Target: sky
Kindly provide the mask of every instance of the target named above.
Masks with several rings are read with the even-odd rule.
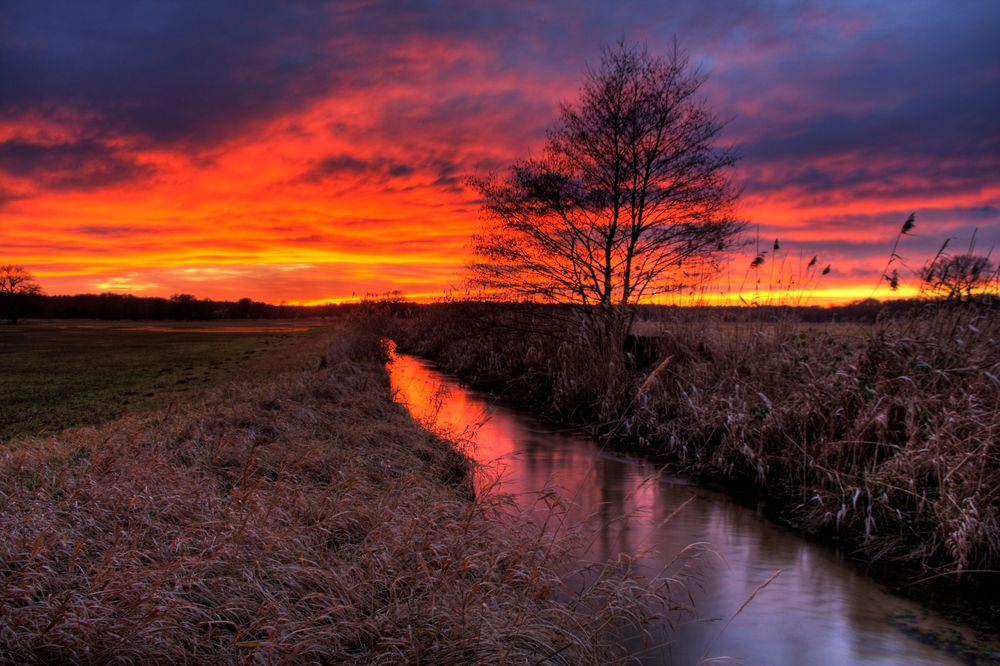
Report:
[[[884,285],[874,292],[902,222],[914,211],[918,227],[900,243],[904,296],[917,286],[904,267],[917,268],[948,238],[964,252],[975,232],[977,253],[985,254],[1000,237],[1000,2],[989,1],[763,2],[684,0],[673,2],[379,2],[131,1],[0,1],[0,262],[26,266],[49,294],[107,292],[313,303],[397,290],[419,299],[462,288],[470,238],[482,225],[475,194],[464,185],[469,176],[501,172],[516,160],[538,153],[562,103],[574,101],[586,67],[599,64],[601,48],[623,39],[662,53],[676,40],[707,79],[705,101],[727,124],[722,139],[742,156],[734,177],[743,188],[740,213],[750,224],[750,239],[769,252],[776,237],[782,248],[761,282],[804,278],[801,267],[813,256],[831,272],[814,280],[810,301],[821,304],[889,294]],[[719,282],[726,291],[746,283],[753,249],[728,261]]]

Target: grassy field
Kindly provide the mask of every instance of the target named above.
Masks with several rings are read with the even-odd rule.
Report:
[[[329,323],[318,320],[291,324],[284,322],[108,323],[42,322],[0,326],[0,442],[24,434],[43,434],[69,427],[103,422],[131,411],[160,407],[186,399],[201,389],[241,376],[250,377],[268,370],[264,366],[302,346],[305,341],[329,330]]]
[[[49,364],[47,348],[70,357],[75,369],[41,383],[55,385],[75,372],[97,375],[95,358],[116,378],[114,391],[165,392],[180,379],[197,377],[196,388],[162,408],[145,407],[94,427],[73,428],[43,437],[22,435],[0,451],[0,665],[68,663],[275,664],[279,663],[602,664],[625,660],[612,628],[651,620],[642,614],[672,593],[671,581],[645,581],[611,564],[582,592],[570,590],[557,573],[566,561],[567,546],[513,511],[508,498],[486,492],[472,496],[469,460],[419,425],[391,397],[385,350],[372,325],[340,323],[334,330],[280,334],[175,332],[107,327],[59,330],[41,327],[11,330],[24,371],[40,372],[29,359]],[[100,381],[91,380],[80,403],[96,411],[115,392],[100,393]],[[50,386],[46,399],[58,409],[59,396]]]

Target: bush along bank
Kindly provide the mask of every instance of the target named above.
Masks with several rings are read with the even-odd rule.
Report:
[[[968,583],[1000,570],[1000,314],[990,307],[933,305],[873,324],[801,324],[794,321],[758,322],[730,318],[726,322],[680,312],[665,322],[641,322],[621,354],[595,348],[570,325],[541,332],[535,323],[546,308],[502,308],[494,305],[457,303],[428,306],[395,323],[394,332],[402,350],[426,356],[463,378],[563,421],[584,425],[617,444],[665,456],[681,469],[735,492],[752,491],[778,507],[783,516],[806,531],[834,535],[864,559],[904,565],[916,578],[943,574]]]

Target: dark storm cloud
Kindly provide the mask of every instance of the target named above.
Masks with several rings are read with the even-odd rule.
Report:
[[[708,86],[736,112],[731,131],[737,136],[750,191],[773,193],[787,186],[821,200],[838,192],[860,197],[883,196],[890,191],[901,197],[978,191],[1000,168],[1000,3],[964,3],[886,3],[882,5],[814,4],[809,7],[823,13],[817,29],[806,11],[788,13],[797,17],[801,28],[796,34],[776,34],[770,44],[754,38],[746,50],[748,62],[741,62],[730,36],[719,41],[718,72]],[[767,50],[766,64],[754,56],[758,47]],[[761,31],[759,15],[750,32]]]
[[[485,136],[499,142],[524,143],[527,138],[532,144],[542,138],[558,112],[556,100],[534,96],[523,90],[509,90],[471,93],[465,91],[445,90],[442,94],[431,99],[395,99],[381,106],[372,131],[399,144],[417,146],[426,142],[426,137],[432,137],[448,146],[463,146],[481,142]]]
[[[428,155],[406,162],[382,156],[365,157],[349,153],[338,153],[314,162],[298,179],[303,182],[315,183],[340,178],[364,178],[384,181],[416,175],[425,175],[432,186],[455,190],[465,177],[466,167],[445,157],[434,155]]]
[[[0,110],[11,116],[74,110],[91,131],[133,136],[156,145],[185,144],[189,149],[214,145],[235,135],[255,121],[266,120],[347,87],[369,87],[400,76],[399,68],[420,59],[421,53],[399,52],[399,43],[411,37],[459,40],[498,37],[498,30],[515,31],[516,15],[509,7],[462,9],[463,5],[405,9],[389,3],[244,2],[235,0],[158,2],[14,2],[6,3],[0,23],[0,58],[4,71],[4,85],[0,95]]]
[[[2,208],[7,204],[18,199],[22,198],[22,196],[17,194],[16,193],[1,186],[0,187],[0,208]]]
[[[801,207],[814,207],[849,197],[854,200],[894,198],[912,198],[916,204],[924,197],[958,195],[976,191],[981,188],[988,173],[1000,173],[1000,158],[966,162],[960,158],[949,161],[940,156],[920,159],[887,154],[868,158],[860,157],[850,165],[816,163],[808,154],[801,154],[783,161],[769,164],[762,159],[744,169],[745,192],[755,195],[780,195],[787,199],[792,199]],[[753,168],[763,164],[770,168]]]
[[[145,177],[151,174],[150,168],[104,144],[88,140],[49,145],[13,139],[0,142],[0,171],[9,177],[29,180],[37,187],[50,190],[91,190]]]
[[[136,227],[112,225],[102,226],[92,226],[86,226],[78,227],[74,230],[81,234],[110,237],[117,237],[133,235],[157,233],[155,229]]]
[[[905,209],[891,210],[872,214],[864,213],[845,214],[816,217],[797,226],[785,225],[786,230],[807,229],[814,226],[822,228],[856,232],[885,227],[894,233],[902,227],[903,223],[912,212],[916,215],[916,228],[910,235],[915,238],[930,235],[937,237],[939,233],[955,225],[957,219],[976,225],[988,224],[1000,218],[1000,209],[992,206]]]
[[[811,118],[783,123],[781,127],[767,131],[742,145],[742,153],[749,161],[790,160],[806,155],[812,158],[823,158],[851,151],[863,157],[890,155],[920,160],[930,158],[985,158],[1000,164],[1000,94],[996,89],[985,88],[949,91],[947,95],[918,92],[904,100],[886,100],[886,106],[867,111],[829,113],[819,110]]]
[[[383,179],[408,176],[414,173],[415,169],[412,165],[381,157],[363,157],[347,153],[342,153],[326,157],[316,162],[301,176],[302,180],[309,182],[318,182],[333,178],[373,176]]]
[[[331,117],[325,131],[350,147],[307,165],[299,183],[369,177],[382,184],[401,177],[458,193],[465,176],[504,168],[508,154],[526,155],[538,146],[562,99],[572,99],[586,63],[597,64],[601,47],[618,39],[643,42],[658,53],[670,47],[673,36],[709,77],[703,90],[712,108],[731,121],[724,135],[744,157],[739,167],[748,195],[812,206],[843,200],[912,199],[915,209],[929,196],[975,199],[1000,174],[1000,2],[988,1],[903,3],[686,0],[670,3],[625,1],[536,3],[516,1],[406,3],[365,1],[335,3],[178,0],[174,2],[38,2],[13,0],[0,11],[0,114],[7,117],[71,119],[73,139],[56,144],[12,137],[0,145],[0,169],[52,189],[89,189],[150,175],[122,146],[194,153],[252,134],[266,121],[288,114],[288,132],[305,132],[293,114],[314,102],[364,90],[365,107],[351,117]],[[994,207],[955,206],[941,224],[1000,228]],[[880,213],[857,222],[887,229],[899,223]],[[837,227],[837,220],[813,220],[809,223]],[[0,206],[15,195],[0,189]]]
[[[319,4],[234,2],[67,2],[7,2],[0,28],[4,36],[0,52],[5,78],[0,106],[4,113],[14,114],[69,107],[85,115],[90,129],[135,135],[153,143],[189,142],[193,144],[215,143],[239,131],[246,122],[268,117],[327,91],[334,75],[325,14]]]
[[[7,2],[1,22],[4,78],[0,107],[9,114],[65,106],[90,115],[87,122],[106,131],[132,133],[157,143],[184,142],[212,145],[256,120],[266,119],[348,86],[364,86],[398,76],[397,66],[421,56],[396,49],[404,38],[474,43],[492,54],[483,74],[577,81],[584,62],[596,62],[599,46],[621,37],[645,41],[658,51],[676,34],[695,60],[713,71],[712,95],[736,103],[720,112],[737,117],[739,129],[758,133],[747,148],[747,158],[813,155],[848,144],[896,146],[917,151],[926,140],[949,151],[973,144],[975,137],[996,141],[1000,101],[998,81],[1000,5],[993,3],[888,3],[878,6],[859,3],[716,2],[574,2],[402,3],[374,2],[326,3],[202,2],[29,2]],[[404,109],[397,131],[418,130],[423,120],[490,116],[497,122],[524,117],[525,107],[535,103],[552,115],[551,99],[535,100],[508,92],[493,99],[453,99],[432,114]],[[816,105],[812,113],[787,132],[779,103],[761,113],[739,108],[740,98],[766,99],[783,86],[798,92],[791,104]],[[859,106],[849,117],[824,109],[825,104],[849,101]],[[427,104],[446,103],[434,97]]]

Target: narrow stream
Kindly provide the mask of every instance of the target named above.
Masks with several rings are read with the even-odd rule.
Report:
[[[855,664],[962,664],[948,653],[916,638],[915,628],[934,633],[966,631],[941,620],[913,601],[890,594],[825,545],[813,543],[724,496],[680,479],[661,476],[654,464],[640,458],[604,452],[594,441],[579,434],[561,431],[466,388],[420,359],[400,354],[389,365],[395,397],[419,420],[445,435],[472,440],[471,456],[501,474],[501,491],[514,495],[520,505],[529,510],[537,506],[538,490],[554,488],[569,505],[567,521],[584,522],[594,537],[578,556],[579,560],[604,562],[622,553],[641,554],[640,563],[645,573],[659,573],[690,544],[706,542],[717,555],[705,553],[699,558],[701,584],[689,586],[697,615],[680,617],[672,630],[657,628],[644,654],[648,663],[688,665],[726,657],[748,665]],[[760,585],[781,571],[737,616],[736,612]],[[692,500],[664,525],[664,520],[693,496]]]

